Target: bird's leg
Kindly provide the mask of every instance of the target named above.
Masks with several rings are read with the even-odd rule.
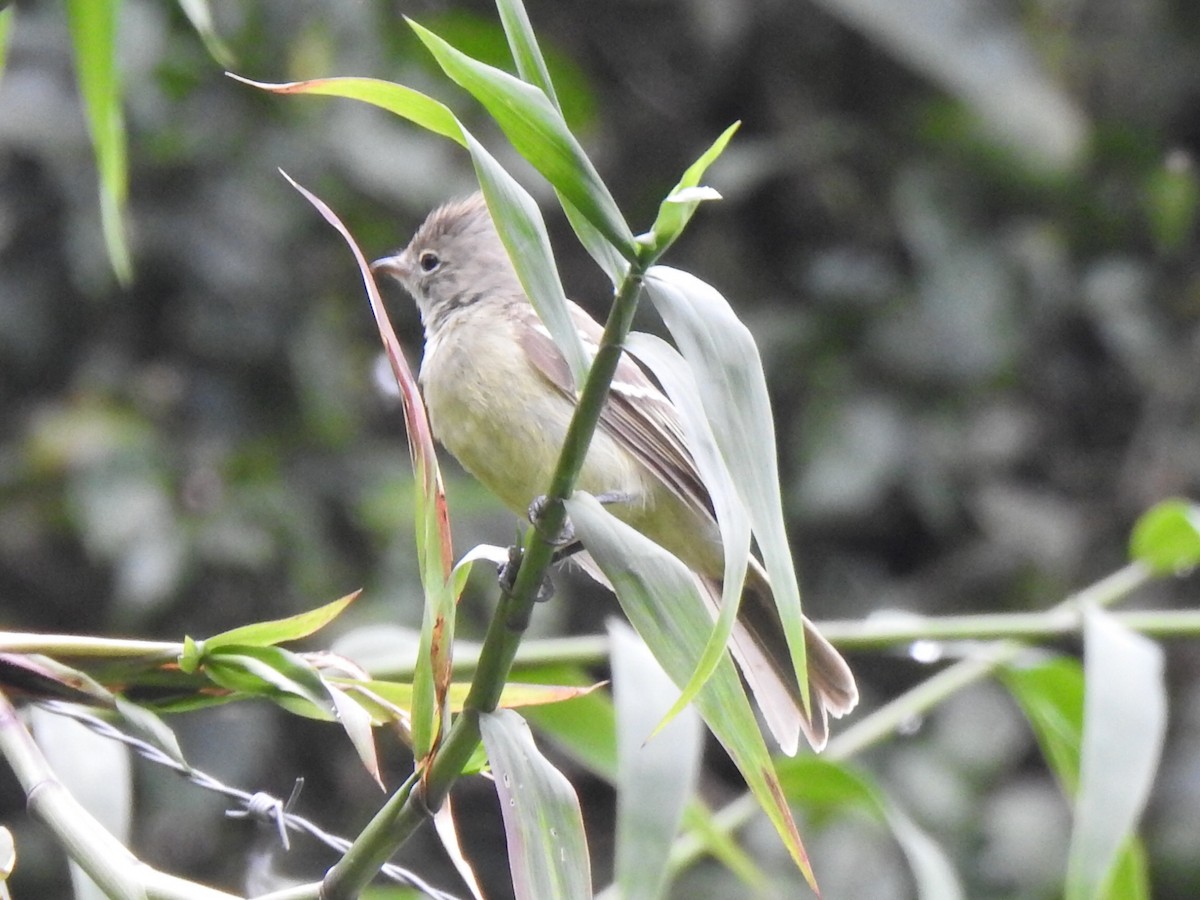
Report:
[[[551,562],[559,563],[582,551],[582,543],[576,539],[573,525],[569,518],[565,518],[562,528],[557,536],[548,539],[556,548]],[[547,495],[540,495],[531,502],[528,511],[529,520],[535,527],[539,527],[539,522],[549,501]],[[603,505],[633,502],[635,496],[626,492],[612,491],[596,495],[596,499]]]

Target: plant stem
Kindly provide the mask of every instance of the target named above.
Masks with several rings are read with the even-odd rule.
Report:
[[[419,784],[404,787],[388,800],[340,861],[330,869],[323,884],[322,900],[349,900],[367,886],[382,865],[443,802],[480,742],[480,716],[495,710],[555,550],[552,538],[560,534],[566,519],[563,501],[573,493],[631,326],[645,271],[653,261],[648,257],[631,266],[619,285],[601,341],[572,418],[539,522],[526,535],[520,565],[511,591],[503,592],[484,639],[473,680],[461,714],[455,720],[443,743],[435,750]]]
[[[238,900],[234,896],[164,873],[141,862],[76,800],[57,778],[38,746],[18,717],[7,697],[0,692],[0,754],[5,758],[25,793],[30,814],[49,828],[70,857],[111,898],[153,900]]]
[[[979,647],[969,656],[944,669],[868,715],[828,742],[824,756],[841,762],[894,735],[903,723],[925,714],[958,691],[985,678],[1029,649],[1027,645],[1013,639]],[[1107,607],[1123,599],[1155,577],[1151,571],[1139,563],[1132,563],[1073,595],[1039,615],[1045,623],[1065,621],[1073,624],[1069,630],[1078,630],[1082,610],[1092,606]],[[713,814],[712,825],[724,833],[731,833],[747,823],[760,809],[754,797],[747,792]],[[706,852],[705,845],[688,833],[677,840],[671,852],[670,869],[679,872]],[[928,629],[904,635],[906,641],[928,638]],[[1054,635],[1044,627],[1036,636]],[[1005,617],[957,617],[962,619],[1001,618]]]

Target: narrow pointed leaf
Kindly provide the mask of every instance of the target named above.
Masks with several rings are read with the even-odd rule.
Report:
[[[651,299],[693,371],[703,407],[728,470],[750,517],[788,643],[803,699],[808,702],[804,633],[799,589],[783,519],[773,419],[761,360],[752,335],[717,291],[688,273],[657,265],[649,270],[645,282]]]
[[[111,264],[119,281],[123,284],[132,282],[132,265],[124,220],[128,189],[128,168],[125,125],[120,103],[121,89],[116,59],[117,23],[121,3],[117,0],[67,0],[66,6],[80,89],[99,174],[101,225]]]
[[[687,442],[713,503],[722,539],[725,575],[723,584],[720,614],[694,672],[664,720],[668,720],[688,704],[710,676],[723,656],[735,623],[749,558],[751,535],[750,519],[733,483],[699,399],[700,395],[695,379],[685,360],[668,344],[655,336],[632,332],[626,340],[627,350],[654,374],[679,412]]]
[[[372,716],[358,703],[337,686],[326,682],[325,687],[328,695],[336,711],[336,718],[345,731],[356,751],[364,767],[381,789],[385,788],[380,771],[374,738]]]
[[[578,537],[612,584],[628,619],[677,686],[688,683],[712,631],[712,621],[692,573],[675,557],[603,509],[593,496],[578,492],[565,503]],[[731,658],[726,655],[698,694],[694,703],[706,723],[728,752],[806,879],[816,889],[811,867],[755,717]]]
[[[1161,649],[1150,640],[1123,627],[1099,608],[1086,611],[1084,625],[1086,690],[1084,726],[1080,765],[1080,779],[1067,871],[1067,900],[1095,897],[1112,876],[1122,849],[1133,837],[1159,764],[1166,725],[1166,696]]]
[[[504,821],[514,892],[517,900],[544,900],[548,898],[590,900],[592,893],[589,856],[578,799],[570,783],[538,750],[527,725],[519,715],[509,710],[498,711],[480,716],[480,729],[494,776]]]
[[[571,319],[543,219],[535,201],[470,134],[464,132],[487,205],[526,294],[570,366],[577,390],[584,384],[589,364],[577,331]]]
[[[207,0],[178,0],[180,7],[199,36],[209,53],[220,65],[228,67],[233,64],[234,57],[228,46],[216,31],[212,17],[211,8]]]
[[[434,813],[434,826],[443,847],[453,864],[460,877],[470,890],[474,900],[484,900],[480,884],[472,866],[463,851],[455,823],[451,798],[447,797],[441,808]]]
[[[230,645],[255,646],[268,646],[301,639],[310,636],[336,618],[352,602],[359,596],[360,591],[355,591],[321,607],[285,618],[242,626],[219,633],[199,642],[205,652],[211,652]]]
[[[700,187],[700,181],[707,170],[723,151],[739,127],[741,122],[736,122],[725,130],[709,148],[686,170],[678,183],[661,204],[651,232],[656,258],[664,252],[679,236],[701,202],[721,198],[715,190]]]
[[[650,900],[663,896],[667,886],[669,850],[680,826],[686,804],[695,791],[704,736],[699,718],[688,708],[657,733],[652,734],[677,695],[677,689],[639,637],[622,621],[609,622],[614,696],[617,717],[618,763],[615,880],[622,900]]]
[[[2,78],[6,65],[8,46],[12,31],[13,18],[15,14],[13,8],[11,7],[0,10],[0,78]]]
[[[470,58],[425,28],[410,20],[411,26],[449,77],[472,94],[489,112],[517,150],[601,232],[629,260],[636,258],[637,245],[612,196],[554,105],[540,89],[507,73]]]
[[[331,96],[357,100],[385,109],[439,135],[448,138],[465,147],[466,143],[461,126],[451,111],[443,104],[419,92],[401,85],[377,79],[340,77],[288,83],[267,83],[253,81],[228,72],[231,78],[251,86],[277,94],[299,94]]]
[[[414,693],[410,726],[414,752],[419,760],[426,758],[446,724],[446,695],[452,675],[452,652],[457,596],[451,591],[453,554],[446,498],[428,418],[418,387],[405,359],[366,258],[343,223],[324,202],[283,173],[287,179],[345,239],[359,267],[380,338],[403,400],[408,444],[417,486],[414,496],[416,550],[425,598],[414,680]]]
[[[522,0],[497,0],[497,8],[518,73],[523,80],[541,89],[553,106],[562,111],[551,81],[550,75]]]
[[[1085,680],[1082,667],[1075,659],[1057,658],[1031,666],[1010,666],[1001,671],[1002,681],[1012,693],[1030,722],[1042,751],[1069,799],[1078,797],[1084,713]],[[1106,900],[1141,900],[1150,896],[1141,843],[1136,838],[1128,841],[1121,851],[1111,883],[1095,896]]]

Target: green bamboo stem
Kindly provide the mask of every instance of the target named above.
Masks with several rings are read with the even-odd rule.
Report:
[[[926,714],[955,693],[989,676],[1001,667],[1012,662],[1030,647],[1014,639],[977,647],[969,657],[954,663],[863,718],[830,740],[824,752],[826,758],[842,762],[894,735],[903,723]],[[1154,577],[1153,573],[1140,563],[1132,563],[1073,595],[1040,615],[1049,621],[1074,620],[1076,630],[1081,613],[1089,607],[1107,607],[1125,598]],[[759,812],[758,802],[747,792],[713,814],[713,826],[726,834],[736,831]],[[696,836],[687,833],[674,843],[669,866],[674,873],[680,871],[706,853],[706,848]],[[927,637],[923,630],[919,638]]]
[[[527,532],[521,562],[511,592],[503,592],[486,634],[468,695],[444,742],[436,750],[419,784],[404,795],[394,794],[325,877],[321,900],[350,900],[369,884],[380,867],[442,804],[480,742],[480,716],[496,708],[554,552],[553,539],[567,521],[563,501],[573,493],[635,313],[644,273],[653,261],[648,257],[631,266],[619,285],[600,345],[586,380],[547,494],[548,501],[537,527]]]

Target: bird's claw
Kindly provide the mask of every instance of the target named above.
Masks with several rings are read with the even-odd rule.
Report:
[[[523,556],[523,549],[517,545],[509,546],[508,559],[497,566],[498,574],[498,580],[502,591],[510,595],[515,587],[517,577]],[[553,584],[548,577],[544,577],[538,589],[535,602],[540,603],[545,602],[553,598],[555,591]]]
[[[530,504],[528,508],[528,516],[529,520],[548,542],[554,546],[561,548],[575,543],[575,536],[574,527],[569,518],[564,516],[563,523],[558,533],[552,536],[547,536],[542,530],[541,524],[551,499],[545,495],[539,495]]]

